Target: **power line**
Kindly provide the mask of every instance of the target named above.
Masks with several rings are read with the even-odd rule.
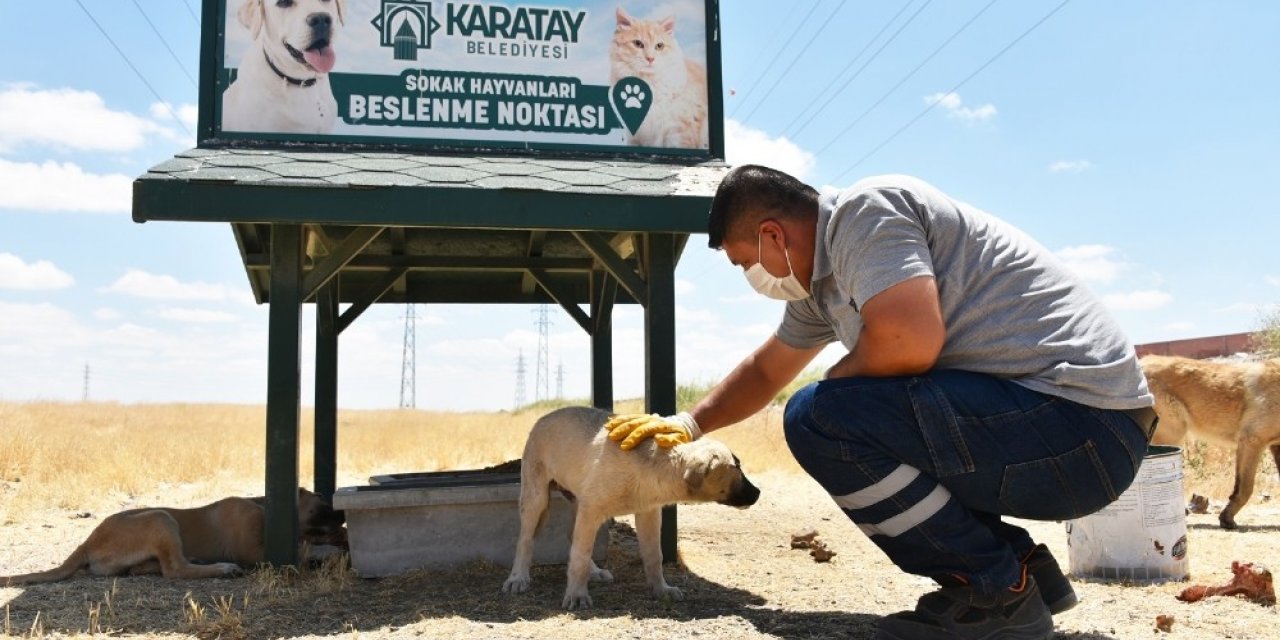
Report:
[[[829,139],[826,145],[813,155],[819,155],[827,150],[882,103],[929,62],[999,0],[992,0],[975,14],[958,29],[954,32],[918,64],[856,118],[847,125],[837,134]]]
[[[954,93],[970,80],[977,75],[1068,4],[1072,0],[1064,0],[1020,35],[1008,44],[962,80],[949,89],[946,93]],[[927,107],[853,164],[836,176],[832,183],[838,183],[843,177],[880,150],[934,108],[941,100],[930,102]]]
[[[196,25],[198,26],[200,25],[200,21],[194,8],[190,4],[190,0],[185,0],[184,4]]]
[[[186,76],[193,86],[198,86],[198,84],[181,60],[143,9],[136,0],[132,0],[132,2],[151,29],[160,40],[165,48]]]
[[[801,20],[778,51],[780,53],[788,47],[807,22],[819,5],[821,1],[815,1],[813,5]],[[734,112],[729,115],[732,116],[737,110],[747,99],[763,77],[766,76],[773,65],[778,60],[778,56],[773,56],[763,72],[757,75],[754,81],[744,94],[741,102],[735,106]]]
[[[112,38],[85,6],[81,0],[75,0],[85,14],[122,58],[139,79],[148,89],[156,99],[170,114],[178,125],[190,136],[194,135],[186,126],[168,101],[164,100]]]
[[[802,56],[816,42],[823,31],[830,26],[835,15],[843,6],[844,2],[841,0],[827,17],[820,28],[813,35],[801,50],[791,60],[786,68],[776,78],[765,94],[742,120],[747,122],[761,106],[768,102],[768,98],[777,86],[789,73]]]
[[[837,97],[888,47],[914,20],[933,0],[926,0],[854,73],[848,78],[793,132],[784,134],[794,139]],[[911,2],[907,2],[881,29],[837,75],[843,75],[862,55],[897,19],[904,12],[911,6]],[[803,116],[804,110],[786,127],[787,131]]]

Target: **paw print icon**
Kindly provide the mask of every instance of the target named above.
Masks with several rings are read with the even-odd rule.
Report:
[[[619,91],[618,96],[624,107],[631,109],[639,109],[643,107],[646,96],[641,87],[635,84],[628,83],[622,86]]]

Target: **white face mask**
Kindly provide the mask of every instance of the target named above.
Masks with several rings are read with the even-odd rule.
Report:
[[[786,258],[790,274],[784,277],[774,276],[765,269],[761,261],[761,235],[757,234],[758,248],[757,262],[747,269],[745,274],[750,286],[760,294],[775,300],[794,301],[805,299],[810,295],[796,276],[789,259],[789,253],[784,245],[784,254]]]

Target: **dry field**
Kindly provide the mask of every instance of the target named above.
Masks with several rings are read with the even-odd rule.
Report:
[[[339,638],[343,640],[425,638],[864,638],[878,616],[907,607],[930,586],[927,581],[898,572],[797,467],[785,450],[777,411],[765,411],[743,424],[716,434],[736,451],[763,492],[759,505],[741,511],[710,504],[680,509],[681,564],[667,568],[669,582],[686,590],[685,602],[659,602],[646,595],[633,533],[624,519],[612,528],[608,563],[618,581],[592,587],[596,609],[568,614],[559,609],[564,567],[535,567],[533,590],[515,597],[499,593],[508,568],[478,562],[450,571],[421,571],[379,580],[361,580],[340,564],[302,571],[262,570],[245,577],[200,581],[170,581],[152,577],[110,579],[81,575],[58,584],[0,588],[0,638]],[[138,506],[195,506],[224,496],[261,494],[264,415],[262,407],[207,405],[153,405],[0,403],[0,575],[38,570],[57,565],[105,515]],[[362,484],[372,474],[481,467],[518,457],[526,431],[539,413],[459,414],[414,411],[344,412],[339,416],[339,485]],[[1057,618],[1060,639],[1151,638],[1156,615],[1175,615],[1172,638],[1274,638],[1280,626],[1278,611],[1234,598],[1215,598],[1189,605],[1173,599],[1186,583],[1144,586],[1076,582],[1083,604]],[[1233,559],[1279,566],[1280,508],[1276,470],[1269,461],[1260,472],[1257,496],[1240,514],[1241,531],[1221,532],[1213,514],[1188,516],[1192,582],[1223,584]],[[1186,486],[1220,506],[1231,489],[1230,453],[1198,446],[1187,459]],[[812,526],[838,555],[829,563],[818,563],[788,545],[790,531]],[[1060,523],[1026,523],[1066,565],[1066,536]],[[302,478],[311,477],[310,453],[303,446]]]

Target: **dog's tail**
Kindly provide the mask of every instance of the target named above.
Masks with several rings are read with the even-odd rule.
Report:
[[[58,567],[47,571],[8,576],[0,576],[0,587],[52,582],[63,580],[69,577],[88,564],[88,553],[83,543]]]

